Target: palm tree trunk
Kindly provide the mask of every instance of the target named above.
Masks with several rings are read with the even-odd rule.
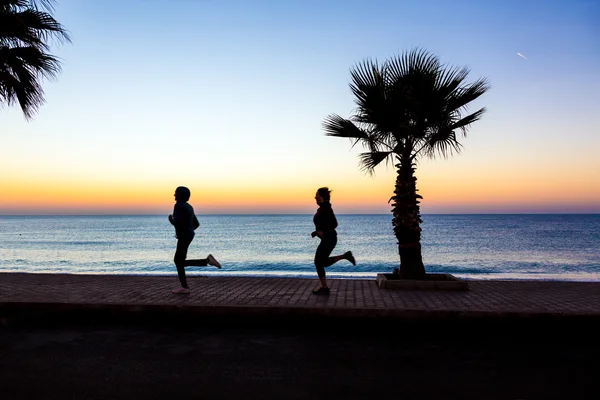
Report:
[[[397,171],[397,175],[392,207],[394,232],[398,242],[400,261],[399,277],[403,279],[426,279],[426,273],[422,259],[420,239],[421,239],[421,232],[420,223],[421,223],[419,203],[422,196],[417,194],[416,183],[415,170],[411,161],[400,162],[396,165]]]

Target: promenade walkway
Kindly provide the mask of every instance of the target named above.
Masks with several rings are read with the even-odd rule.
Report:
[[[191,295],[174,295],[169,292],[178,285],[176,277],[152,276],[84,275],[0,273],[0,317],[35,310],[42,312],[64,312],[76,310],[105,311],[142,314],[146,312],[187,313],[211,315],[314,316],[394,318],[424,318],[541,317],[577,317],[600,319],[600,282],[512,281],[469,281],[469,291],[428,291],[379,289],[374,279],[364,280],[330,279],[331,296],[313,296],[310,291],[317,286],[317,279],[203,276],[189,277]]]
[[[597,381],[599,351],[600,283],[521,281],[470,281],[469,292],[380,290],[374,280],[330,280],[332,292],[328,298],[310,294],[318,279],[199,276],[190,278],[191,295],[172,295],[169,291],[177,285],[177,276],[108,276],[0,273],[0,385],[3,399],[168,399],[172,398],[249,399],[552,399],[600,399]]]

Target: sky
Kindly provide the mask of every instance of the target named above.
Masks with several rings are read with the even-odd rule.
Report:
[[[55,17],[69,30],[73,44],[53,45],[52,52],[61,58],[63,69],[57,80],[44,82],[46,102],[31,122],[26,120],[18,107],[0,107],[0,214],[167,214],[172,210],[174,189],[182,184],[192,191],[190,202],[198,213],[311,213],[315,211],[314,192],[323,185],[333,190],[331,201],[337,213],[389,213],[395,178],[395,169],[381,165],[372,176],[362,171],[358,164],[359,146],[352,148],[350,140],[325,136],[321,122],[332,112],[350,118],[355,107],[349,87],[350,68],[366,58],[382,61],[418,46],[435,54],[447,65],[470,68],[469,82],[485,77],[492,88],[472,105],[471,111],[486,106],[487,112],[461,140],[463,152],[448,158],[420,159],[416,172],[422,213],[600,213],[600,3],[596,0],[407,1],[251,0],[61,0],[56,6]]]

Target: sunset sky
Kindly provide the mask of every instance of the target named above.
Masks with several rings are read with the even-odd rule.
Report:
[[[444,63],[471,68],[470,81],[487,76],[492,87],[472,108],[485,106],[489,110],[462,141],[463,152],[448,159],[422,160],[417,169],[419,193],[423,196],[421,213],[600,213],[600,3],[596,0],[540,1],[532,0],[472,1],[218,0],[61,0],[54,15],[69,30],[74,43],[53,47],[53,52],[63,59],[63,71],[56,81],[44,83],[47,102],[31,122],[26,121],[18,107],[0,108],[0,214],[150,214],[171,212],[174,187],[185,184],[193,192],[190,201],[198,213],[311,213],[315,211],[314,192],[319,186],[330,186],[335,213],[388,213],[396,172],[382,165],[372,177],[358,169],[359,148],[352,149],[348,140],[325,136],[320,123],[331,112],[349,117],[355,105],[348,86],[350,68],[366,57],[381,60],[418,46],[437,54]]]

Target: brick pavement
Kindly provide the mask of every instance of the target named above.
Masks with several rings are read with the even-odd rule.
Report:
[[[0,273],[0,310],[26,311],[35,308],[39,310],[80,309],[116,309],[126,312],[157,310],[205,314],[318,315],[352,317],[424,317],[541,316],[579,316],[600,318],[600,282],[512,281],[469,281],[469,291],[424,291],[379,289],[374,280],[330,279],[331,295],[326,297],[312,295],[310,291],[318,285],[317,279],[244,277],[194,276],[188,278],[192,291],[190,295],[173,295],[169,291],[178,285],[176,277],[154,276],[79,275]]]

